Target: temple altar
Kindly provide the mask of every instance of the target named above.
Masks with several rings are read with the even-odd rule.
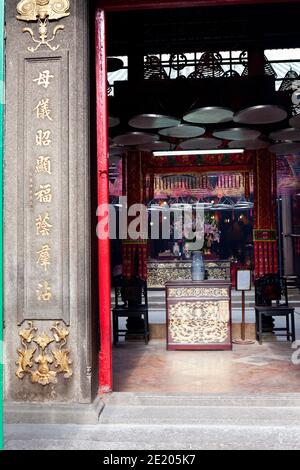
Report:
[[[186,349],[211,350],[232,350],[232,344],[231,297],[231,283],[227,281],[217,280],[195,281],[175,281],[167,282],[166,287],[167,334],[167,350]]]
[[[192,262],[191,259],[179,260],[178,259],[170,260],[152,259],[148,261],[148,288],[155,289],[164,289],[167,282],[172,281],[191,281],[192,276],[191,271]],[[204,260],[206,275],[209,280],[216,280],[231,281],[231,265],[230,261],[224,260]]]

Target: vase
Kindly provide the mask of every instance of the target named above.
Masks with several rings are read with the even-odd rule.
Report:
[[[192,280],[195,281],[203,281],[205,278],[205,268],[203,259],[202,254],[201,252],[194,252],[192,262]]]

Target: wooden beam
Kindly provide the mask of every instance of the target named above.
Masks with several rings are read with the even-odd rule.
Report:
[[[185,0],[187,1],[179,0],[109,0],[97,0],[97,6],[106,11],[123,11],[136,10],[157,9],[180,8],[185,8],[206,6],[207,7],[211,6],[213,7],[218,6],[262,4],[286,3],[297,3],[299,0],[277,0]]]

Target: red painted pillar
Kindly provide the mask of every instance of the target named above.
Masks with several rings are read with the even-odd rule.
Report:
[[[103,10],[97,10],[96,17],[95,33],[96,39],[96,96],[97,118],[97,162],[98,184],[98,205],[108,204],[109,198],[108,149],[108,127],[107,104],[107,81],[106,58],[105,14]],[[97,241],[99,245],[98,256],[99,298],[100,343],[99,368],[99,382],[100,392],[105,393],[112,391],[112,352],[111,329],[111,306],[110,295],[111,291],[110,270],[110,242],[108,236],[107,239]]]

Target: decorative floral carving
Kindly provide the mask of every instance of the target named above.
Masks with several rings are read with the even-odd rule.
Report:
[[[180,302],[170,307],[169,322],[169,331],[173,343],[192,344],[219,344],[227,341],[229,333],[229,321],[230,317],[228,301],[215,302],[213,301],[204,301],[202,302]]]
[[[52,353],[55,359],[55,367],[58,368],[58,373],[64,373],[64,377],[66,378],[70,378],[72,376],[72,372],[69,366],[73,363],[72,362],[69,358],[69,351],[67,350],[60,350],[56,349],[52,351]]]
[[[223,297],[228,297],[229,293],[228,294],[228,289],[224,288],[225,289],[211,288],[172,288],[169,292],[170,297],[178,298],[187,297],[212,297],[216,298]]]
[[[69,0],[21,0],[17,6],[17,11],[19,14],[16,18],[21,21],[34,22],[38,22],[39,39],[35,39],[35,34],[31,28],[23,28],[23,32],[31,35],[33,41],[37,45],[34,47],[28,47],[29,52],[34,52],[44,45],[53,51],[57,50],[60,46],[59,45],[53,46],[50,43],[55,39],[56,35],[59,30],[64,30],[64,26],[60,25],[56,26],[53,31],[51,39],[48,39],[48,21],[57,20],[71,15],[68,11],[70,7],[70,3]]]
[[[53,360],[52,356],[42,354],[38,356],[38,357],[35,361],[38,366],[37,370],[33,372],[32,373],[32,382],[34,383],[38,383],[44,386],[49,384],[52,383],[57,383],[57,379],[56,378],[57,372],[53,371],[51,371],[49,365],[53,364]]]
[[[37,383],[44,386],[57,383],[57,374],[63,374],[66,379],[70,378],[73,374],[71,367],[72,362],[69,357],[70,351],[64,348],[67,342],[69,331],[57,322],[50,328],[53,338],[44,332],[40,335],[37,335],[38,329],[33,326],[33,322],[28,322],[28,328],[22,329],[19,334],[23,348],[18,349],[18,359],[16,362],[17,368],[16,375],[21,381],[27,373],[31,376],[32,383]],[[59,345],[59,349],[55,348],[51,350],[50,345],[55,342]],[[38,347],[30,347],[27,345],[33,342],[36,343]],[[33,370],[34,364],[37,364],[36,369]],[[38,350],[38,357],[34,357]]]
[[[31,343],[33,338],[34,338],[34,332],[38,331],[37,330],[37,328],[33,327],[33,323],[32,322],[28,322],[28,328],[23,330],[21,330],[19,334],[22,339],[28,343]]]
[[[69,336],[69,331],[65,328],[60,328],[60,324],[61,323],[57,322],[56,323],[51,329],[51,331],[55,332],[53,334],[54,337],[56,342],[58,343],[62,342],[62,345],[66,344],[67,341],[67,337]]]
[[[178,262],[168,263],[159,262],[157,263],[148,263],[148,287],[153,288],[164,288],[166,283],[171,280],[173,281],[178,280],[191,280],[191,263]],[[230,262],[221,262],[205,262],[205,268],[208,274],[208,279],[221,280],[230,279]]]
[[[24,375],[33,365],[32,359],[35,353],[37,348],[31,348],[24,350],[18,349],[18,353],[19,357],[18,362],[17,360],[16,365],[18,365],[18,370],[17,368],[16,374],[19,379],[23,379]]]
[[[33,340],[43,351],[47,348],[47,346],[53,342],[54,342],[54,339],[50,338],[44,331],[42,334],[43,335],[38,336],[37,338]]]

